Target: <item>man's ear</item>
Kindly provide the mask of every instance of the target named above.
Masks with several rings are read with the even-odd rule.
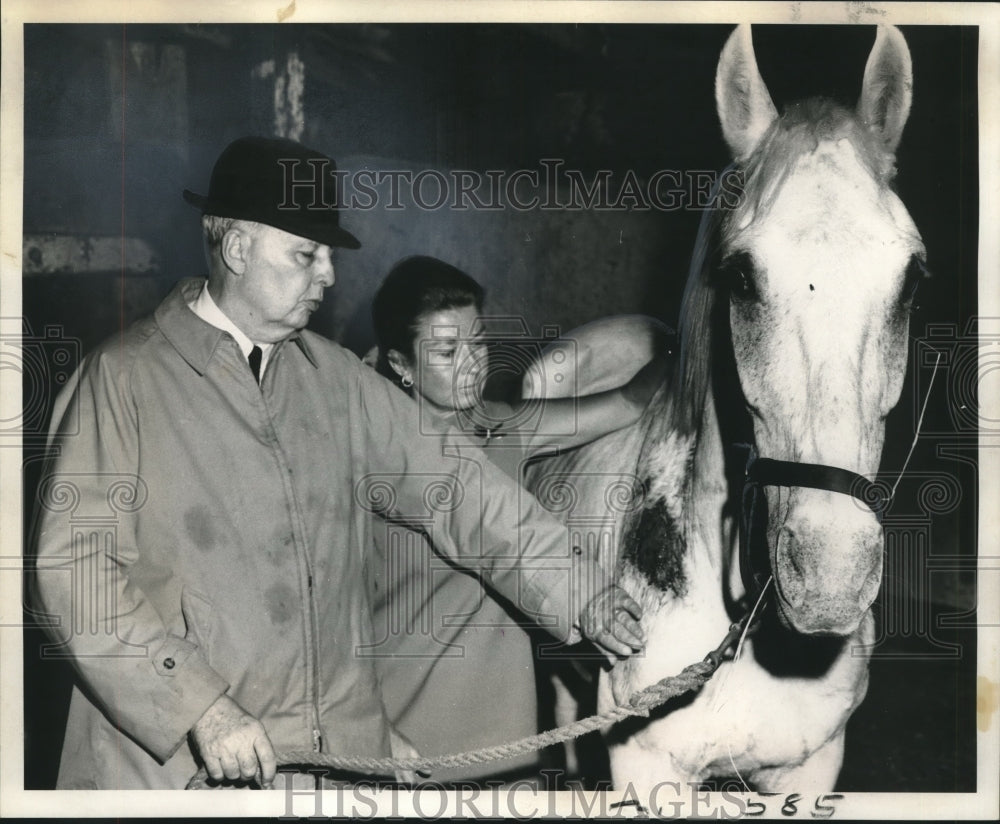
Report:
[[[391,348],[387,353],[386,358],[393,371],[401,378],[411,373],[409,361],[397,350]]]
[[[223,262],[230,271],[237,275],[242,275],[246,269],[247,263],[247,253],[251,240],[249,234],[238,227],[234,226],[225,232],[220,245],[220,251]]]

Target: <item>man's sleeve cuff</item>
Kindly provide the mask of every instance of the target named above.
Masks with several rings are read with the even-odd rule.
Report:
[[[228,682],[207,663],[196,646],[187,640],[169,635],[152,658],[151,664],[156,674],[157,686],[150,698],[151,726],[147,728],[150,734],[143,742],[161,763],[165,763],[184,742],[188,733],[210,707],[229,687]]]

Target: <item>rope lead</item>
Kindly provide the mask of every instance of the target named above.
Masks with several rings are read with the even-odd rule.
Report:
[[[305,765],[337,769],[373,775],[393,776],[397,770],[427,772],[432,768],[469,766],[512,757],[571,740],[635,716],[648,717],[651,711],[675,697],[702,687],[715,673],[747,625],[751,615],[748,611],[739,622],[732,625],[721,643],[702,660],[686,667],[677,675],[667,677],[634,693],[625,705],[620,705],[563,726],[515,741],[467,752],[428,757],[408,758],[343,756],[309,751],[286,751],[275,753],[279,765]],[[211,789],[206,771],[203,766],[188,783],[186,789]]]

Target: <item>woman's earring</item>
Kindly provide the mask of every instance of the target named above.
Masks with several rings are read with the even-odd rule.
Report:
[[[411,388],[413,385],[413,379],[408,372],[401,377],[401,385],[405,388]]]

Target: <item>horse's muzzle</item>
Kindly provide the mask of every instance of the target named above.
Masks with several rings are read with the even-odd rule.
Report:
[[[881,527],[870,514],[854,512],[855,518],[840,519],[827,510],[827,520],[816,528],[813,521],[790,519],[780,528],[772,561],[777,587],[777,610],[783,623],[801,634],[847,636],[856,631],[878,593],[882,572],[883,536]],[[863,525],[855,526],[859,517],[863,519]]]

